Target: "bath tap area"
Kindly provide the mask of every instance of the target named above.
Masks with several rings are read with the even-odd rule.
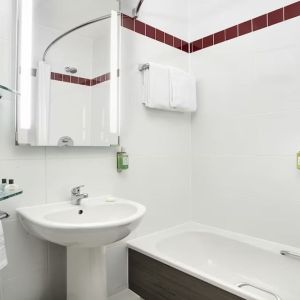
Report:
[[[0,0],[0,300],[299,300],[300,252],[300,125],[299,42],[300,1],[286,0],[163,0]]]

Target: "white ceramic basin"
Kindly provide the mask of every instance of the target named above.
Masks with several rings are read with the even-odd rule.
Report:
[[[110,196],[91,198],[84,199],[79,207],[68,202],[63,202],[20,208],[17,211],[20,220],[24,227],[32,234],[42,239],[65,246],[90,247],[97,247],[113,243],[129,235],[131,231],[135,229],[143,216],[145,212],[145,207],[135,202],[116,198]]]
[[[113,243],[122,239],[128,235],[136,228],[146,211],[145,207],[135,202],[112,197],[110,196],[83,199],[80,206],[73,205],[69,202],[62,202],[22,208],[16,209],[21,222],[28,232],[40,238],[60,245],[67,246],[67,300],[107,300],[106,283],[105,249],[103,246]]]

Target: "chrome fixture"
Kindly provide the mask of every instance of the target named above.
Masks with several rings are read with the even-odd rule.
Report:
[[[88,198],[88,194],[84,193],[85,194],[81,194],[81,188],[82,188],[85,186],[83,185],[75,187],[71,190],[71,203],[74,205],[79,205],[81,204],[81,200],[85,198]]]
[[[7,92],[11,92],[10,93],[18,95],[19,93],[18,92],[7,87],[0,84],[0,90],[3,90]],[[4,96],[0,94],[0,99],[4,98],[2,97]]]
[[[65,67],[65,71],[68,73],[75,74],[79,71],[78,70],[76,67]]]
[[[136,8],[134,8],[132,12],[134,20],[135,18],[136,20],[139,16],[139,13],[142,5],[144,1],[145,0],[139,0],[139,2]]]
[[[272,292],[263,288],[261,288],[252,284],[246,283],[241,283],[237,285],[238,288],[249,287],[251,287],[263,292],[264,292],[271,295],[272,296],[276,299],[278,300],[282,300],[279,296]]]
[[[74,146],[74,142],[72,138],[68,136],[64,136],[60,138],[59,137],[58,143],[57,145],[61,147],[68,146]]]
[[[67,31],[59,36],[55,39],[49,44],[44,52],[43,57],[43,61],[47,60],[46,59],[46,57],[51,47],[57,43],[60,40],[71,33],[86,26],[111,18],[111,15],[109,14],[86,22],[75,27]],[[120,13],[117,14],[120,15]]]
[[[300,259],[300,254],[299,254],[292,252],[284,250],[283,250],[279,252],[281,253],[280,254],[284,256],[289,256],[295,258]]]
[[[142,72],[149,69],[150,67],[149,63],[145,64],[143,64],[139,65],[138,71],[139,70],[141,72]]]
[[[9,214],[5,212],[1,211],[0,212],[0,220],[1,220],[5,219],[9,217]]]

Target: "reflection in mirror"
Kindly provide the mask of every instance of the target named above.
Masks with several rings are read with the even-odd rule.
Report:
[[[119,128],[119,97],[118,84],[119,28],[120,18],[118,12],[120,3],[116,0],[18,0],[18,7],[18,72],[17,85],[20,92],[17,103],[17,143],[35,146],[108,146],[118,144]]]

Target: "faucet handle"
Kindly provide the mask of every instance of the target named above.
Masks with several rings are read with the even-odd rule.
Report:
[[[77,186],[73,188],[72,189],[71,191],[72,195],[76,195],[80,194],[80,191],[82,187],[83,189],[84,185],[79,185],[81,186]]]

